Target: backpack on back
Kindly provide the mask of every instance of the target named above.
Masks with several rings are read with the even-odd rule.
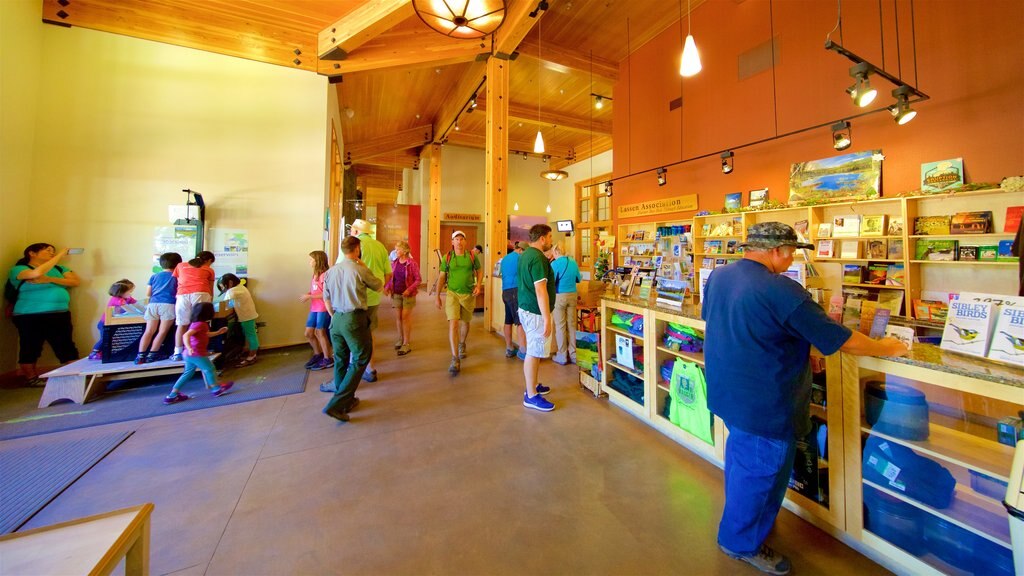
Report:
[[[23,280],[19,281],[16,284],[8,278],[5,283],[4,288],[4,298],[5,302],[4,309],[4,314],[7,319],[13,317],[13,310],[18,299],[21,287],[27,281]],[[65,269],[64,267],[57,265],[53,267],[63,276]],[[28,266],[31,270],[35,268],[31,266]]]

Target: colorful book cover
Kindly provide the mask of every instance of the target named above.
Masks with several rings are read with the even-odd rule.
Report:
[[[996,314],[996,306],[988,302],[971,302],[955,300],[950,303],[942,338],[939,348],[982,357],[986,355]]]
[[[858,284],[863,283],[864,267],[860,265],[852,264],[843,264],[843,283],[852,284]]]
[[[872,240],[867,241],[867,253],[866,258],[873,259],[883,259],[887,258],[887,248],[888,248],[886,240],[882,239]]]
[[[913,328],[905,326],[893,326],[891,325],[886,327],[885,331],[885,335],[895,338],[904,344],[908,350],[912,349],[913,343],[916,336]]]
[[[858,330],[865,335],[869,335],[871,331],[871,327],[879,307],[877,302],[868,300],[864,300],[861,304],[860,309],[860,316]]]
[[[959,246],[958,251],[958,259],[961,261],[974,261],[978,260],[978,246]]]
[[[1017,257],[1013,256],[1012,251],[1013,240],[1002,240],[998,242],[997,253],[997,260],[1002,261],[1018,261]]]
[[[1005,233],[1015,234],[1020,226],[1022,215],[1024,215],[1024,206],[1012,206],[1007,207],[1003,231]]]
[[[921,168],[922,192],[939,192],[962,187],[964,183],[962,157],[947,160],[923,163]]]
[[[809,224],[809,220],[801,220],[794,223],[793,227],[801,241],[805,241],[808,236]]]
[[[816,254],[818,258],[832,258],[834,254],[833,240],[829,239],[823,239],[818,241]]]
[[[951,216],[923,216],[914,218],[914,227],[915,235],[950,235]]]
[[[709,223],[704,223],[702,226],[702,235],[707,237],[710,233],[711,229],[711,224]]]
[[[922,240],[916,242],[915,260],[946,261],[954,261],[957,255],[958,241],[954,240]]]
[[[877,309],[869,331],[869,337],[876,339],[884,337],[891,315],[891,310],[884,308]]]
[[[999,307],[991,344],[987,357],[991,359],[1008,362],[1024,366],[1024,307],[1003,305]]]
[[[978,261],[993,261],[997,260],[998,254],[998,246],[988,245],[984,246],[978,246]]]
[[[861,242],[854,240],[846,240],[841,242],[840,243],[840,252],[839,257],[843,259],[861,259]]]
[[[849,214],[833,217],[832,230],[833,237],[855,237],[860,235],[860,216],[855,214]]]
[[[982,234],[990,232],[992,228],[992,211],[979,211],[977,212],[966,212],[954,214],[951,220],[951,234]]]
[[[722,252],[722,242],[719,240],[704,241],[704,249],[705,253],[712,254],[718,254]]]
[[[888,242],[888,258],[892,260],[902,260],[904,257],[904,244],[903,239],[890,239]]]
[[[945,321],[948,314],[948,305],[944,302],[933,300],[915,300],[913,302],[914,317],[920,320],[939,321]]]
[[[725,253],[730,254],[736,253],[737,246],[738,242],[737,240],[727,240],[726,251]]]
[[[887,230],[887,236],[902,236],[904,229],[904,220],[902,216],[894,216],[889,218],[889,222]]]
[[[830,238],[832,235],[832,223],[821,223],[818,225],[817,238]]]
[[[841,323],[844,305],[844,300],[843,295],[832,295],[829,302],[829,306],[827,314],[833,321]]]
[[[860,236],[882,236],[886,231],[886,215],[883,214],[879,215],[868,215],[864,216],[861,225]]]
[[[741,207],[742,199],[742,193],[734,193],[726,194],[725,199],[725,207],[727,210],[738,209]]]
[[[883,263],[870,263],[868,266],[868,274],[865,283],[875,285],[885,285],[887,276],[888,265]]]
[[[889,309],[894,317],[899,315],[902,310],[904,298],[904,291],[895,289],[879,289],[877,295],[879,306]]]
[[[888,264],[885,281],[885,285],[896,286],[905,286],[905,269],[903,264]]]

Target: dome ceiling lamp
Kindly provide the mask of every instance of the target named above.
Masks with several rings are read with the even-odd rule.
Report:
[[[562,180],[568,177],[567,171],[550,169],[541,172],[540,176],[550,181],[555,181]]]
[[[412,0],[413,8],[419,18],[430,28],[446,36],[457,39],[477,39],[494,33],[504,22],[506,15],[506,0]]]

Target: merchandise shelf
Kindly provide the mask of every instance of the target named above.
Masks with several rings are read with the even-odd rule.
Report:
[[[908,447],[922,453],[995,478],[1008,483],[1013,453],[1013,447],[939,425],[929,424],[929,439],[922,441],[906,440],[876,431],[862,421],[861,431],[894,443]]]
[[[611,366],[621,371],[642,381],[645,381],[644,377],[642,373],[635,370],[630,369],[616,362],[611,360],[607,360],[606,363]]]
[[[867,288],[878,288],[900,290],[905,290],[908,288],[904,285],[897,285],[877,284],[855,283],[847,283],[843,282],[842,286],[860,287]]]
[[[988,239],[1004,239],[1013,237],[1015,233],[986,233],[982,234],[959,234],[937,235],[933,234],[925,235],[910,235],[909,238],[914,239]]]
[[[901,239],[903,236],[873,235],[867,236],[842,236],[820,237],[811,237],[815,240],[836,240],[840,241],[849,240],[882,240]]]
[[[913,264],[938,265],[969,265],[973,266],[977,265],[986,266],[1018,266],[1018,261],[988,261],[966,260],[943,261],[927,260],[910,260],[909,262]]]
[[[854,259],[840,258],[816,258],[812,261],[815,263],[827,263],[834,262],[838,263],[845,262],[853,263],[857,262],[870,263],[868,262],[889,263],[902,263],[905,261],[901,259],[861,258]]]
[[[704,365],[703,353],[693,353],[677,351],[658,345],[657,350],[697,364],[703,367]]]
[[[615,333],[630,337],[640,342],[643,342],[643,337],[629,332],[621,329],[610,326],[606,326],[607,330]]]

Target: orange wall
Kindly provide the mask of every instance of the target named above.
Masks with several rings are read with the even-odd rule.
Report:
[[[861,113],[844,91],[853,83],[847,72],[853,62],[823,47],[825,38],[836,22],[836,3],[819,0],[744,1],[711,0],[694,10],[693,33],[702,58],[703,72],[684,80],[677,74],[681,47],[680,27],[674,25],[622,62],[614,94],[614,178]],[[997,182],[1004,176],[1024,174],[1024,44],[1018,35],[1024,18],[1024,3],[1017,0],[967,1],[918,0],[914,2],[918,82],[914,79],[909,0],[882,0],[886,71],[897,76],[895,9],[899,15],[902,77],[932,98],[915,106],[917,118],[901,127],[885,112],[853,120],[853,152],[879,148],[885,155],[882,194],[889,195],[919,188],[920,163],[963,156],[967,180]],[[746,206],[748,190],[769,187],[769,199],[786,202],[790,164],[839,154],[831,147],[831,132],[827,127],[736,151],[734,174],[722,175],[718,155],[669,168],[668,185],[658,188],[654,172],[629,177],[614,183],[613,205],[686,194],[699,194],[699,210],[721,211],[726,193],[741,192]],[[843,46],[879,66],[882,62],[878,2],[874,0],[843,1]],[[773,25],[781,56],[776,62],[774,96],[771,68],[743,81],[737,80],[737,56],[770,39]],[[871,77],[880,94],[869,109],[891,105],[891,84],[875,75]],[[670,101],[683,95],[683,110],[668,111]],[[692,217],[693,211],[656,217],[660,220]]]

